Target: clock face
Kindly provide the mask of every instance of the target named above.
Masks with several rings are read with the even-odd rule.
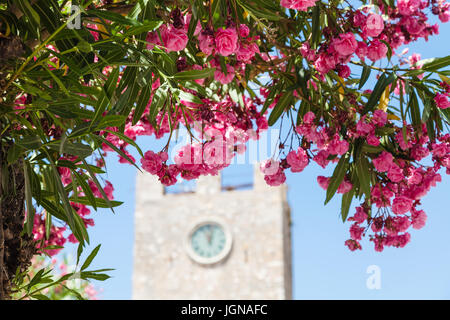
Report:
[[[224,230],[219,224],[213,223],[205,223],[205,224],[198,226],[193,232],[191,236],[190,242],[193,252],[197,255],[202,258],[210,259],[219,256],[224,251],[227,244],[227,238],[226,234]]]

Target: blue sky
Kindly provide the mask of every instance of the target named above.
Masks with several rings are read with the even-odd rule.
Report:
[[[317,175],[330,176],[333,168],[323,169],[312,163],[300,174],[287,173],[288,197],[292,212],[293,225],[292,230],[294,289],[294,299],[450,299],[450,207],[448,203],[450,194],[450,177],[442,172],[443,181],[422,200],[423,207],[428,215],[427,225],[422,230],[412,230],[412,241],[403,249],[387,248],[381,253],[374,252],[372,243],[367,240],[362,242],[363,251],[351,252],[343,245],[348,236],[349,223],[343,224],[339,216],[340,204],[340,197],[334,198],[327,206],[323,205],[325,193],[316,182]],[[107,159],[108,178],[115,187],[115,198],[125,203],[121,206],[115,209],[116,213],[106,210],[92,211],[96,226],[90,228],[91,245],[85,253],[101,242],[102,247],[92,266],[94,268],[116,268],[111,272],[112,278],[104,282],[93,282],[98,287],[104,288],[100,298],[107,299],[130,299],[132,288],[134,202],[136,169],[130,165],[118,163],[117,156],[110,154]],[[440,25],[440,34],[426,42],[422,40],[409,47],[409,55],[415,52],[421,53],[422,59],[448,55],[450,51],[448,36],[450,32],[450,24]],[[366,287],[366,281],[369,275],[366,271],[370,265],[377,265],[381,271],[381,290],[371,290]],[[240,175],[247,178],[251,176],[251,167],[247,165],[237,165],[225,171],[229,178]],[[166,141],[155,142],[151,137],[139,137],[138,143],[144,151],[149,149],[156,150]],[[76,246],[69,246],[64,252],[76,255]]]

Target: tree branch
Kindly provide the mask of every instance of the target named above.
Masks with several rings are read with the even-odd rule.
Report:
[[[3,199],[2,184],[3,178],[2,174],[3,160],[3,151],[0,147],[0,300],[4,300],[4,287],[3,283],[4,269],[4,238],[3,217],[3,209],[2,211],[3,203]]]

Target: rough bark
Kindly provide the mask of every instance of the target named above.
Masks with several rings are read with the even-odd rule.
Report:
[[[32,237],[25,234],[22,236],[25,214],[24,210],[25,190],[23,167],[21,160],[9,166],[6,161],[6,149],[4,145],[0,149],[0,227],[0,299],[9,299],[13,289],[13,280],[17,270],[24,271],[31,265],[31,260],[36,251],[36,247]]]

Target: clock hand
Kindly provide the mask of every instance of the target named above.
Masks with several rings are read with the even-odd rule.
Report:
[[[207,236],[208,242],[210,245],[211,243],[212,237],[212,233],[211,228],[209,225],[208,230]]]

